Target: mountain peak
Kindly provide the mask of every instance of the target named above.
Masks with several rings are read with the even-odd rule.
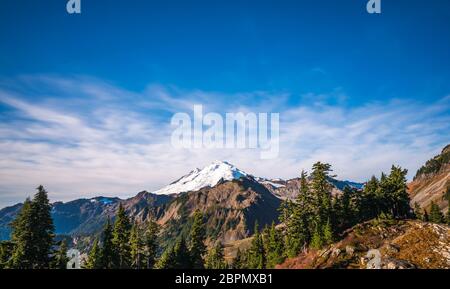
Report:
[[[212,187],[218,184],[221,180],[228,181],[248,176],[248,174],[242,171],[233,165],[225,161],[215,161],[201,169],[196,169],[192,171],[178,180],[163,188],[152,193],[155,194],[177,194],[183,192],[200,190],[205,187]]]

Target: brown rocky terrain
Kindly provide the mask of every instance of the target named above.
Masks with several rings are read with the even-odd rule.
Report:
[[[446,211],[448,207],[448,203],[444,196],[445,196],[446,192],[450,190],[450,144],[444,148],[440,154],[427,162],[423,167],[419,169],[415,178],[408,186],[411,199],[411,205],[418,203],[422,208],[429,209],[430,205],[432,201],[438,204],[443,211]]]
[[[181,233],[187,234],[190,226],[190,218],[197,209],[205,214],[207,234],[208,238],[212,240],[218,240],[225,243],[246,238],[252,234],[255,221],[257,220],[261,226],[268,224],[277,219],[278,214],[277,210],[280,204],[280,200],[267,190],[264,186],[249,178],[242,178],[240,179],[221,183],[213,187],[204,188],[198,191],[183,193],[167,205],[162,215],[157,221],[162,227],[166,235],[163,239],[173,239]]]
[[[381,259],[378,267],[386,269],[437,268],[450,269],[450,226],[428,223],[414,220],[398,221],[383,221],[373,220],[356,226],[345,232],[343,238],[340,242],[333,244],[322,250],[310,250],[301,254],[297,258],[289,259],[276,268],[283,269],[314,269],[337,268],[360,269],[370,267],[369,261],[373,260],[375,255],[368,256],[369,250],[376,249],[380,253]]]

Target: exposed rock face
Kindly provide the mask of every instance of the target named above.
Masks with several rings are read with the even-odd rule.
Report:
[[[266,187],[270,191],[276,196],[281,199],[289,199],[294,200],[300,190],[300,178],[294,178],[289,180],[280,180],[282,179],[274,180],[263,180],[259,179],[258,181]],[[328,180],[332,187],[332,194],[337,195],[341,194],[343,189],[347,186],[359,190],[363,188],[364,184],[354,182],[346,181],[342,181],[330,178]]]
[[[450,227],[446,225],[441,225],[410,220],[406,221],[377,221],[373,220],[356,226],[344,233],[343,239],[325,249],[318,251],[311,250],[295,258],[286,260],[286,262],[278,266],[278,268],[362,268],[404,269],[413,268],[450,268]],[[380,257],[379,262],[375,262],[377,257]]]
[[[450,144],[443,149],[442,153],[427,162],[423,167],[419,169],[413,181],[408,186],[411,198],[411,205],[417,202],[422,208],[429,209],[431,202],[437,203],[442,210],[446,210],[448,207],[448,203],[444,196],[446,192],[450,190]]]
[[[165,239],[172,239],[181,233],[188,233],[190,225],[190,218],[197,209],[205,214],[207,234],[209,239],[217,239],[225,243],[245,238],[252,234],[255,221],[258,220],[260,226],[276,221],[278,214],[277,210],[280,204],[280,200],[271,193],[262,185],[251,178],[245,177],[238,180],[229,181],[221,183],[211,188],[204,188],[198,191],[184,193],[170,203],[167,207],[164,213],[158,220],[164,229],[167,235]]]

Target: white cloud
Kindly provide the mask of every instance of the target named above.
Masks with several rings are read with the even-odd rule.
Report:
[[[0,105],[4,106],[0,134],[0,207],[22,200],[40,183],[47,187],[53,200],[64,200],[101,195],[128,197],[141,190],[155,190],[178,178],[195,167],[201,167],[216,159],[227,160],[249,173],[260,176],[290,178],[298,175],[301,169],[309,169],[317,160],[330,162],[339,178],[363,181],[372,175],[388,170],[393,163],[409,168],[411,177],[418,167],[448,143],[450,97],[446,97],[435,103],[420,103],[410,100],[393,100],[387,103],[370,103],[360,107],[347,107],[343,104],[328,106],[323,101],[326,97],[320,96],[321,103],[290,107],[287,93],[274,94],[263,92],[244,93],[229,95],[215,92],[195,91],[184,91],[177,88],[152,85],[140,93],[128,91],[95,79],[83,77],[64,78],[52,76],[24,77],[28,87],[33,87],[33,99],[25,89],[0,88]],[[266,112],[279,112],[281,117],[280,156],[273,160],[260,160],[259,150],[202,149],[182,150],[170,146],[170,117],[173,112],[191,112],[194,103],[203,104],[207,110],[221,113],[243,111]],[[310,93],[307,98],[315,98]]]

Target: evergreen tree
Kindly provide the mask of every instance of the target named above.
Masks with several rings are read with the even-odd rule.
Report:
[[[12,259],[12,254],[14,246],[14,245],[15,244],[10,241],[0,241],[0,269],[6,269],[10,268],[11,263]]]
[[[30,200],[26,199],[15,220],[11,224],[12,231],[11,235],[11,239],[14,245],[10,267],[18,269],[33,269],[35,262],[34,258],[36,254],[34,246],[33,227],[33,217],[32,204]]]
[[[322,237],[323,235],[323,241],[325,245],[328,245],[332,243],[333,241],[333,231],[330,220],[329,219],[323,228],[323,232]]]
[[[131,264],[131,268],[136,269],[140,269],[144,267],[144,262],[145,260],[143,250],[144,245],[138,225],[134,223],[131,230],[130,237],[130,248]]]
[[[177,269],[190,269],[192,265],[191,263],[191,259],[189,250],[186,244],[184,237],[180,237],[176,243],[174,247],[173,254],[174,252],[174,268]]]
[[[447,188],[445,196],[444,196],[447,201],[447,207],[448,205],[447,209],[446,222],[449,226],[450,224],[450,184],[448,181],[447,184]]]
[[[168,247],[163,253],[157,262],[155,263],[154,268],[157,269],[175,269],[176,267],[176,263],[174,249],[173,247]]]
[[[286,223],[289,219],[292,214],[293,209],[293,205],[291,200],[287,199],[284,200],[283,199],[278,209],[279,215],[279,222],[282,223]]]
[[[414,215],[416,219],[424,221],[424,213],[423,215],[422,210],[420,206],[416,201],[414,204]]]
[[[91,249],[89,253],[88,258],[86,265],[85,265],[87,269],[101,269],[104,267],[102,263],[102,251],[99,245],[99,241],[98,238],[96,238]]]
[[[67,267],[67,263],[69,260],[69,258],[67,256],[67,246],[65,241],[64,240],[60,242],[59,248],[54,258],[54,263],[52,267],[56,269],[66,269]]]
[[[106,269],[111,269],[115,267],[114,263],[117,258],[116,259],[115,252],[113,242],[113,230],[109,218],[104,226],[102,234],[102,246],[100,255],[101,259],[101,268]]]
[[[236,255],[236,257],[234,258],[232,263],[231,266],[232,269],[245,269],[247,261],[245,258],[245,254],[238,248]]]
[[[191,255],[192,265],[194,269],[200,269],[204,268],[203,260],[203,256],[206,251],[206,247],[204,243],[205,239],[205,233],[206,235],[205,228],[203,218],[203,214],[197,210],[193,216],[193,223],[190,234],[190,251]]]
[[[292,204],[292,213],[288,216],[286,218],[286,251],[287,256],[292,257],[297,256],[303,246],[309,242],[311,237],[310,226],[311,219],[310,217],[314,210],[313,205],[313,198],[311,195],[307,181],[307,174],[302,170],[300,181],[300,190],[297,196],[295,203]]]
[[[29,269],[33,268],[40,269],[50,268],[52,263],[51,259],[54,235],[54,227],[50,212],[51,208],[46,191],[43,186],[39,186],[35,195],[32,201],[27,199],[17,217],[11,224],[12,230],[12,239],[14,246],[11,267]]]
[[[313,248],[316,249],[320,249],[323,245],[322,230],[320,224],[317,223],[314,229],[310,245],[312,249]]]
[[[284,248],[281,233],[276,229],[274,221],[270,228],[266,234],[265,234],[264,238],[266,245],[264,246],[267,253],[267,263],[266,268],[274,268],[278,264],[282,263],[285,259],[284,254]]]
[[[123,269],[130,268],[131,262],[130,263],[131,256],[129,240],[130,240],[130,232],[131,226],[130,221],[126,214],[124,209],[120,203],[116,217],[116,219],[114,224],[113,237],[112,241],[114,246],[116,259],[115,262],[115,267]]]
[[[215,246],[210,249],[206,257],[205,264],[205,268],[208,269],[226,269],[227,265],[224,258],[223,246],[219,241]]]
[[[349,186],[345,186],[343,190],[342,196],[336,198],[333,208],[333,217],[336,231],[342,231],[353,226],[358,223],[360,218],[359,213],[360,215],[361,200],[362,202],[361,194],[354,189],[350,188]]]
[[[429,217],[429,221],[433,223],[443,223],[444,221],[444,217],[439,207],[436,203],[432,201],[431,204],[430,214]]]
[[[411,212],[410,201],[409,195],[407,191],[407,181],[406,177],[407,173],[407,170],[397,166],[392,166],[390,174],[388,178],[389,188],[388,197],[390,200],[390,212],[394,218],[407,218],[411,216]]]
[[[333,229],[329,220],[332,213],[332,207],[331,186],[328,181],[330,177],[329,172],[331,172],[331,165],[324,163],[318,162],[313,165],[311,187],[314,197],[313,202],[314,208],[313,213],[314,217],[312,223],[314,229],[313,238],[315,237],[313,246],[318,247],[322,246],[324,241],[324,229],[328,229],[331,234],[331,238],[332,240]],[[326,237],[330,239],[330,236]]]
[[[264,248],[263,240],[259,230],[258,222],[256,221],[255,223],[254,234],[250,249],[250,254],[248,262],[248,265],[250,269],[265,269],[266,267],[266,254]]]
[[[160,229],[158,224],[152,220],[151,219],[148,223],[147,228],[145,234],[145,249],[146,267],[149,269],[153,268],[156,260],[156,257],[158,248],[157,237]]]
[[[41,269],[46,269],[50,268],[51,262],[52,248],[54,244],[54,229],[53,220],[51,216],[51,206],[49,201],[47,192],[42,185],[37,188],[38,191],[35,195],[31,204],[33,219],[32,221],[33,225],[33,233],[35,256],[34,254],[35,261],[34,268]]]
[[[380,214],[383,209],[380,201],[381,197],[380,188],[380,181],[373,175],[370,180],[366,183],[363,189],[361,198],[360,207],[360,213],[359,220],[367,220],[372,219],[376,217]]]

